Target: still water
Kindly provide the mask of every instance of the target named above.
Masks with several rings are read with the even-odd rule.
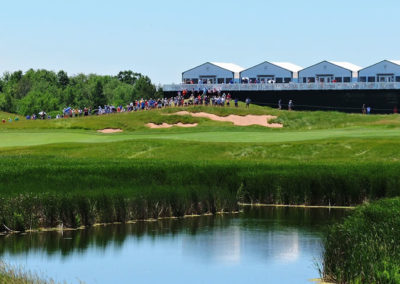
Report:
[[[326,226],[345,216],[349,211],[341,210],[290,208],[252,208],[246,207],[241,214],[235,214],[164,220],[153,222],[140,222],[133,224],[97,227],[86,230],[74,231],[34,233],[22,236],[0,237],[0,258],[13,265],[20,265],[27,269],[58,281],[94,283],[311,283],[310,279],[319,277],[318,268],[322,254],[321,238]]]

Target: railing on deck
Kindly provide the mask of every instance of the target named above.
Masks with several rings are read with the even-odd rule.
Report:
[[[213,89],[221,91],[271,91],[304,90],[365,90],[396,89],[400,89],[400,82],[384,82],[378,83],[356,82],[352,82],[350,83],[291,83],[257,84],[253,83],[247,84],[173,84],[163,86],[163,90],[166,92],[177,92],[185,90],[191,91],[194,90],[213,90]]]

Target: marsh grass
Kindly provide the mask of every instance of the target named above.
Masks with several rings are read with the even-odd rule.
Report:
[[[400,237],[400,198],[385,199],[369,204],[364,205],[356,209],[343,223],[333,226],[330,231],[325,240],[325,252],[323,258],[323,274],[326,279],[334,281],[338,283],[400,283],[400,249],[399,245]]]
[[[97,223],[122,222],[130,220],[189,215],[193,214],[214,213],[218,211],[234,211],[238,209],[237,202],[250,203],[301,204],[312,205],[353,205],[383,197],[398,196],[400,187],[397,175],[400,169],[400,165],[370,164],[305,163],[301,164],[285,163],[267,163],[208,161],[185,161],[142,160],[74,159],[55,157],[40,157],[24,156],[17,159],[3,156],[0,162],[0,210],[1,222],[13,230],[22,231],[30,228],[63,226],[70,227],[88,226]]]
[[[33,273],[25,271],[22,267],[14,267],[6,264],[0,260],[0,283],[9,284],[53,284],[57,283],[50,279],[49,280],[45,280],[44,278],[37,275]]]

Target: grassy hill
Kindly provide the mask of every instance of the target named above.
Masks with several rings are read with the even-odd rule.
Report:
[[[164,122],[171,123],[183,122],[184,123],[191,123],[196,122],[200,124],[197,130],[202,130],[205,126],[209,131],[232,130],[232,123],[226,123],[211,121],[205,118],[194,118],[190,116],[178,116],[173,114],[179,111],[186,110],[190,112],[206,112],[222,116],[226,116],[231,114],[240,115],[254,114],[255,115],[261,115],[265,114],[278,116],[275,122],[283,123],[284,127],[283,131],[292,130],[307,130],[357,127],[374,127],[385,128],[400,127],[400,117],[397,115],[371,115],[367,116],[359,114],[348,114],[337,112],[295,112],[281,111],[267,107],[253,106],[247,110],[241,103],[240,108],[227,108],[198,106],[185,108],[171,108],[141,112],[125,113],[100,116],[92,116],[84,118],[65,119],[57,120],[33,121],[23,118],[17,123],[8,123],[4,124],[0,127],[0,131],[8,129],[76,129],[95,130],[103,128],[121,128],[125,131],[149,130],[144,125],[149,122],[160,123]],[[250,131],[255,129],[267,131],[271,129],[258,126],[252,126],[248,127],[234,127],[235,131]],[[4,119],[17,117],[16,115],[0,112],[0,119]],[[164,130],[164,132],[172,131],[171,129]]]
[[[68,226],[88,225],[97,222],[110,222],[141,218],[172,216],[237,209],[237,201],[248,202],[326,205],[355,205],[371,199],[400,195],[400,188],[397,176],[400,169],[400,115],[363,115],[332,112],[291,112],[256,106],[247,109],[242,106],[238,108],[201,107],[175,108],[140,112],[55,120],[29,121],[22,118],[17,122],[0,124],[0,204],[1,221],[10,227],[23,229],[41,226],[56,226],[61,223]],[[196,112],[202,111],[224,116],[231,114],[265,114],[278,116],[275,121],[285,125],[281,130],[256,126],[240,127],[228,122],[218,122],[203,118],[172,115],[181,110]],[[199,123],[195,128],[150,129],[144,125],[150,122],[157,123]],[[105,128],[120,128],[125,132],[114,134],[103,134],[96,131]]]

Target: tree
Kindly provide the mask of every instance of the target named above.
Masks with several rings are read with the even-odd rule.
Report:
[[[31,114],[43,110],[47,112],[58,111],[67,106],[80,108],[87,107],[96,107],[108,104],[124,105],[142,97],[147,99],[162,96],[159,91],[157,93],[155,87],[147,76],[131,71],[122,71],[116,76],[102,76],[94,74],[87,75],[81,74],[69,77],[65,71],[54,72],[42,69],[37,70],[31,69],[24,73],[21,71],[10,73],[6,72],[0,78],[0,109],[9,112],[17,112],[21,114]]]
[[[12,96],[9,94],[0,94],[0,110],[2,110],[8,112],[14,112],[14,108]]]
[[[126,70],[128,71],[120,71],[117,76],[118,80],[122,82],[127,84],[134,85],[139,78],[143,77],[141,73],[136,73],[130,70]]]
[[[92,101],[93,107],[102,106],[103,106],[107,104],[107,100],[103,90],[103,85],[101,81],[101,80],[98,79],[95,84],[94,91],[93,89],[92,96]]]
[[[146,76],[141,76],[136,82],[134,86],[135,93],[137,94],[138,98],[142,98],[147,99],[154,98],[155,96],[156,91],[155,87],[151,82],[150,78]]]
[[[10,81],[16,82],[15,83],[20,81],[22,79],[22,75],[23,75],[22,71],[16,71],[10,75]]]
[[[66,72],[62,70],[60,70],[57,74],[57,78],[58,84],[64,88],[69,84],[69,78]]]

